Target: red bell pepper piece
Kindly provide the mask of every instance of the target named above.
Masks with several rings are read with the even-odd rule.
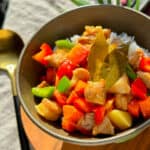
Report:
[[[73,104],[74,101],[79,98],[75,91],[72,91],[66,101],[67,104]]]
[[[146,98],[145,100],[141,100],[139,103],[140,109],[144,118],[146,119],[150,118],[150,97]]]
[[[42,81],[46,81],[47,79],[46,80],[46,75],[42,75],[40,78],[41,83]]]
[[[77,120],[78,122],[81,118],[82,116],[83,118],[83,113],[79,110],[73,106],[71,105],[64,105],[63,108],[63,115],[64,119],[67,119],[69,121],[73,121],[71,122],[77,123]]]
[[[81,118],[82,116],[83,118],[83,113],[74,107],[75,106],[69,105],[64,105],[63,108],[63,117],[62,124],[62,128],[70,132],[74,132],[72,131],[76,130],[76,124]]]
[[[48,68],[46,71],[46,80],[49,84],[53,84],[55,80],[56,72],[53,68]]]
[[[57,86],[59,82],[59,79],[56,73],[55,80],[55,86]]]
[[[84,59],[82,62],[81,60],[80,67],[87,69],[88,69],[88,60],[87,59]]]
[[[45,57],[52,54],[53,52],[51,48],[47,43],[43,43],[40,48],[42,50],[40,51],[31,57],[33,58],[33,59],[45,66],[49,65],[48,64],[48,62],[49,61],[45,60]]]
[[[71,61],[74,63],[72,64],[78,65],[82,63],[83,61],[84,63],[87,58],[89,53],[89,50],[80,44],[78,44],[72,48],[68,54],[67,58]]]
[[[86,128],[81,127],[77,127],[77,128],[81,133],[85,135],[89,135],[90,136],[91,135],[91,131],[84,129]]]
[[[92,109],[93,108],[89,105],[91,104],[87,104],[89,103],[87,102],[83,99],[81,98],[79,98],[75,100],[73,104],[75,107],[85,113],[87,113],[91,111]]]
[[[128,112],[134,117],[138,118],[140,114],[140,109],[139,102],[136,100],[131,100],[129,104],[128,105]]]
[[[66,104],[66,101],[67,97],[59,92],[60,91],[56,90],[54,92],[54,97],[56,98],[56,102],[61,106],[62,106]]]
[[[67,119],[63,118],[62,121],[62,128],[67,131],[70,132],[74,132],[76,129],[76,124],[74,122],[70,121]]]
[[[40,47],[41,50],[45,50],[46,51],[48,55],[53,53],[53,51],[49,44],[45,43],[43,43]]]
[[[142,57],[140,61],[139,68],[139,69],[143,71],[150,72],[150,57]]]
[[[69,60],[66,60],[63,62],[62,63],[59,67],[57,73],[57,75],[59,79],[64,76],[68,76],[66,77],[71,78],[73,73],[73,69],[74,70],[76,66]]]
[[[146,99],[147,95],[147,90],[146,86],[140,78],[136,78],[131,85],[131,91],[132,95],[136,97],[137,98],[142,99]]]
[[[75,89],[75,91],[79,96],[83,96],[84,94],[84,90],[87,85],[87,83],[81,80],[79,80],[76,85],[74,91]]]
[[[98,124],[102,123],[103,119],[104,119],[105,111],[105,107],[104,106],[100,106],[98,107],[93,111],[95,112],[94,117],[96,125],[100,125]]]

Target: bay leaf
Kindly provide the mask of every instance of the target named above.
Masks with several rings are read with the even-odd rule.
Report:
[[[88,69],[90,73],[90,77],[92,81],[99,81],[100,79],[100,70],[103,63],[105,59],[105,58],[108,54],[109,45],[108,44],[104,35],[103,30],[104,29],[100,28],[98,33],[97,33],[95,41],[92,46],[91,49],[88,59]]]
[[[126,66],[128,62],[127,55],[128,48],[127,45],[124,45],[115,50],[111,53],[108,55],[103,64],[100,70],[100,72],[99,77],[105,79],[106,85],[106,89],[112,88],[110,87],[124,74],[126,70]]]

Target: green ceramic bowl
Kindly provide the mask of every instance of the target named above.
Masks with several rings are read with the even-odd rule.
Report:
[[[85,25],[101,25],[105,27],[111,28],[114,32],[125,32],[130,35],[134,35],[137,42],[142,46],[150,50],[150,18],[142,13],[126,8],[108,5],[96,5],[94,6],[88,6],[79,8],[66,12],[51,20],[36,33],[23,51],[20,57],[17,73],[17,91],[22,104],[25,111],[32,121],[39,127],[44,131],[53,136],[66,142],[83,145],[99,145],[111,143],[117,143],[125,141],[130,139],[134,137],[147,127],[149,126],[150,120],[145,121],[140,123],[125,131],[118,133],[113,136],[108,136],[90,137],[82,135],[78,133],[70,134],[66,132],[61,128],[60,124],[50,122],[46,122],[39,117],[36,112],[34,107],[35,103],[34,97],[31,92],[31,88],[37,84],[39,80],[39,77],[43,69],[40,65],[33,61],[31,57],[43,42],[47,42],[53,46],[54,41],[58,39],[71,36],[75,34],[80,34],[83,30]]]

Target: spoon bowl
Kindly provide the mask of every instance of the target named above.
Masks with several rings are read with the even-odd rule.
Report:
[[[17,94],[16,92],[15,79],[15,72],[18,59],[20,52],[24,45],[22,40],[20,36],[16,33],[10,30],[2,29],[0,31],[0,69],[1,69],[7,72],[11,80],[12,84],[12,91],[14,96],[18,95]]]
[[[16,116],[18,128],[19,135],[20,141],[21,146],[22,150],[27,150],[29,149],[28,145],[28,141],[23,129],[23,128],[20,116],[20,105],[18,97],[17,97],[15,76],[16,68],[19,56],[22,49],[24,45],[24,44],[20,36],[16,33],[10,30],[1,29],[0,32],[0,69],[4,71],[6,71],[10,78],[11,79],[12,91],[13,96],[14,100],[14,104]]]

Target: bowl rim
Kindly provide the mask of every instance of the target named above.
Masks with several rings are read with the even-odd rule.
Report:
[[[20,87],[20,82],[19,84],[20,76],[20,70],[22,62],[23,57],[29,44],[33,40],[35,36],[37,36],[42,29],[46,27],[49,23],[54,21],[64,15],[72,12],[77,11],[81,9],[91,8],[98,7],[104,7],[108,8],[109,7],[113,7],[119,9],[126,10],[137,14],[144,17],[149,20],[150,20],[150,17],[141,12],[128,7],[124,7],[112,5],[108,5],[102,4],[104,5],[91,5],[83,6],[76,8],[68,10],[54,17],[45,24],[42,26],[40,28],[32,37],[27,43],[21,53],[18,61],[16,73],[16,82],[17,92],[19,99],[21,102],[21,104],[27,115],[35,125],[36,125],[43,131],[52,136],[56,138],[64,141],[70,143],[83,145],[90,146],[102,145],[107,144],[114,143],[118,143],[131,139],[127,137],[133,137],[137,134],[135,133],[139,133],[149,126],[150,122],[150,119],[149,119],[145,121],[141,124],[134,128],[129,129],[124,132],[122,132],[112,136],[104,138],[96,139],[91,140],[91,138],[85,139],[79,139],[74,137],[70,137],[66,135],[61,135],[52,131],[44,126],[33,117],[25,103],[21,94]]]

